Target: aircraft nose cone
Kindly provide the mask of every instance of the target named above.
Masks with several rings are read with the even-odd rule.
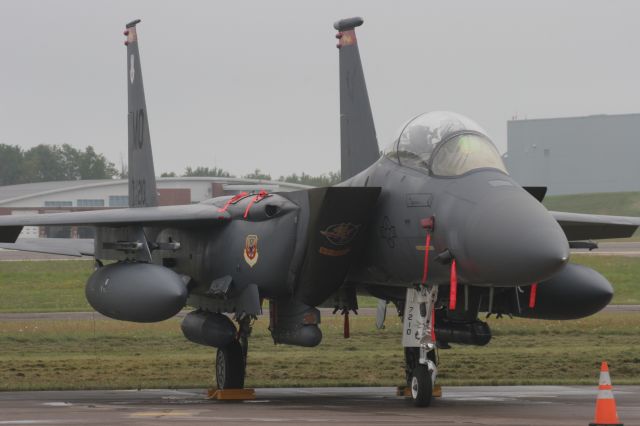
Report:
[[[488,197],[474,209],[470,211],[470,217],[467,223],[464,242],[464,260],[457,263],[467,270],[461,272],[470,274],[477,282],[508,285],[517,285],[535,283],[548,278],[558,271],[569,259],[569,246],[564,233],[557,222],[540,203],[523,191],[506,191]]]

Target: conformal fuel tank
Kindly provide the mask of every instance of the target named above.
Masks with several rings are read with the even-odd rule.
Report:
[[[97,311],[106,316],[120,320],[138,322],[155,322],[165,320],[177,314],[185,304],[188,294],[186,286],[179,275],[167,268],[158,265],[143,263],[120,262],[99,268],[90,277],[86,285],[86,297],[91,306]]]

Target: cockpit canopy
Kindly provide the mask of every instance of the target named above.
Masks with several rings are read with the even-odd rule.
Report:
[[[420,115],[412,119],[402,127],[398,136],[392,144],[388,146],[384,153],[386,157],[402,165],[429,171],[435,176],[458,176],[476,169],[491,168],[507,173],[505,166],[499,153],[482,128],[470,119],[455,113],[439,111]]]

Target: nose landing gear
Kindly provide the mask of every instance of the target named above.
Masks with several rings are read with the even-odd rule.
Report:
[[[414,405],[420,407],[429,406],[434,395],[434,390],[437,373],[437,364],[435,334],[434,332],[435,322],[434,310],[437,297],[437,286],[428,286],[417,289],[407,289],[403,321],[403,343],[405,355],[405,364],[407,388],[406,396],[410,396]]]

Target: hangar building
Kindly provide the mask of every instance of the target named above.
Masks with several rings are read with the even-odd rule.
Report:
[[[640,190],[640,114],[626,114],[622,115],[598,115],[581,117],[522,120],[512,120],[507,122],[508,149],[505,158],[508,169],[514,179],[523,186],[548,186],[548,195],[556,195],[603,192],[623,192]]]
[[[128,180],[77,180],[71,181],[45,182],[4,186],[0,186],[0,215],[15,214],[31,214],[91,210],[128,207]],[[175,205],[195,203],[214,197],[247,191],[251,193],[265,190],[269,192],[284,191],[291,191],[308,188],[308,186],[282,182],[232,178],[204,177],[177,177],[173,178],[157,178],[159,205]],[[82,227],[25,227],[19,238],[56,237],[93,238],[93,229]]]

